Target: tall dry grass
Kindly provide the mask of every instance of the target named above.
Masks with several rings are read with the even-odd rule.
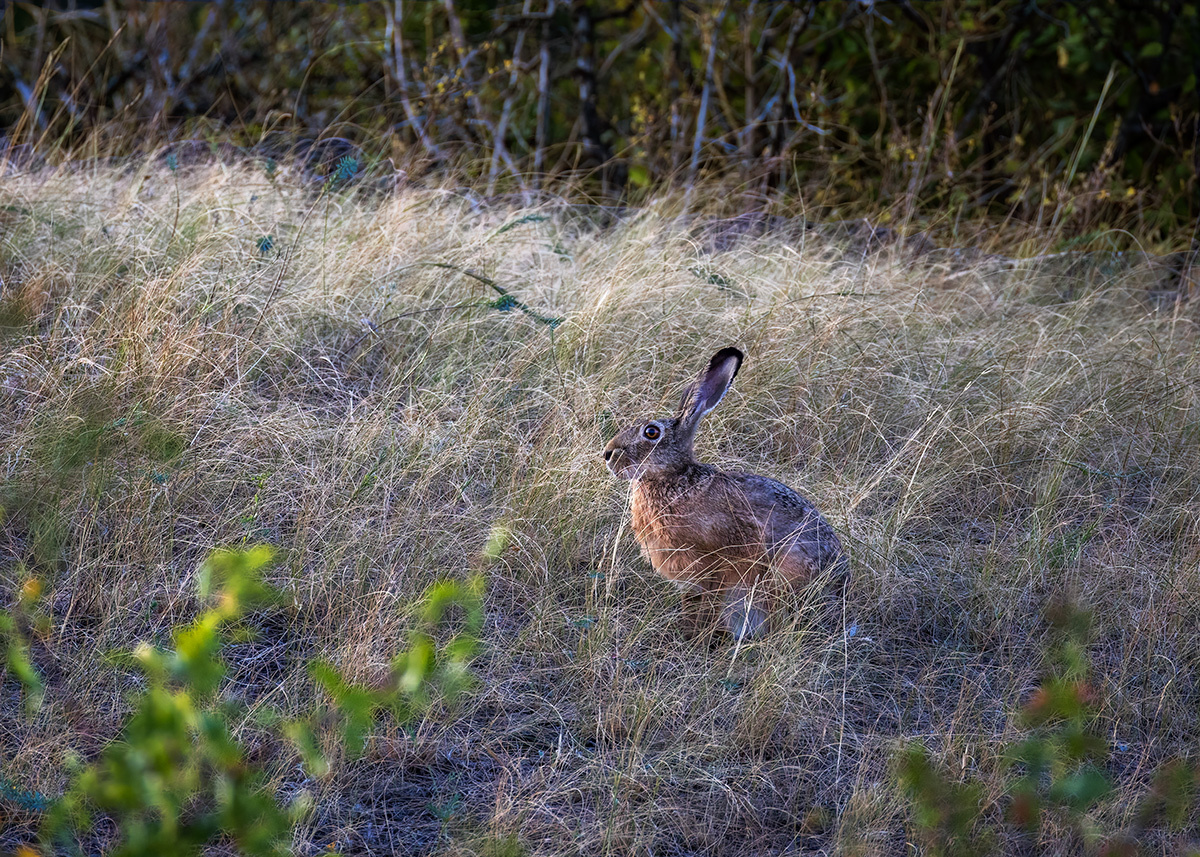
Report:
[[[32,654],[48,685],[42,709],[27,716],[8,677],[0,716],[5,778],[52,795],[62,788],[68,754],[94,755],[115,734],[137,675],[121,654],[194,616],[196,566],[212,547],[269,542],[281,550],[272,578],[292,604],[259,617],[231,650],[228,695],[247,706],[243,732],[285,800],[305,789],[315,797],[296,852],[584,854],[901,853],[910,834],[888,762],[903,740],[919,738],[957,773],[987,782],[985,815],[1002,815],[1002,747],[1021,736],[1017,713],[1043,672],[1047,603],[1066,596],[1094,612],[1093,672],[1116,791],[1091,813],[1096,825],[1122,826],[1160,761],[1195,753],[1197,720],[1200,397],[1196,304],[1150,302],[1136,270],[1074,278],[1043,270],[948,269],[895,254],[846,255],[819,239],[760,237],[711,253],[669,200],[616,219],[559,204],[482,206],[454,189],[411,188],[382,196],[330,184],[317,188],[250,164],[177,168],[153,161],[126,166],[78,165],[0,179],[0,590],[13,599],[30,576],[43,581],[45,613]],[[627,524],[626,486],[608,478],[598,452],[624,421],[672,409],[680,388],[715,348],[732,343],[749,355],[733,390],[700,433],[701,458],[778,477],[815,500],[849,545],[854,576],[843,604],[802,597],[775,632],[756,642],[689,639],[679,626],[675,592],[640,559]],[[409,625],[413,600],[433,579],[466,574],[495,526],[511,532],[510,546],[488,573],[486,644],[471,697],[405,728],[378,722],[365,756],[316,781],[260,725],[263,712],[302,713],[314,703],[307,661],[325,657],[361,681],[381,680]],[[1048,853],[1085,847],[1050,825],[1040,835]],[[1195,844],[1196,812],[1182,832],[1156,834],[1163,849]],[[496,282],[539,320],[463,270]],[[7,841],[17,842],[35,822],[14,820]]]

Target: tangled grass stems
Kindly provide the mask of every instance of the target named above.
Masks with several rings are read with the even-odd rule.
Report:
[[[940,266],[766,234],[713,251],[668,199],[632,217],[595,223],[560,205],[484,207],[437,189],[329,194],[320,233],[301,228],[313,197],[282,163],[271,173],[238,164],[168,168],[151,162],[123,169],[96,164],[9,175],[1,188],[0,487],[3,592],[41,580],[45,620],[28,653],[44,682],[44,704],[29,718],[18,704],[0,710],[8,780],[46,795],[62,792],[64,752],[93,756],[118,733],[134,675],[110,655],[165,636],[197,614],[194,571],[213,546],[271,543],[280,551],[269,581],[292,601],[287,623],[263,616],[229,651],[228,693],[302,716],[316,704],[304,665],[317,657],[364,686],[383,680],[420,592],[447,573],[466,569],[497,525],[510,535],[488,571],[478,688],[453,712],[435,707],[403,730],[381,720],[366,736],[363,759],[336,762],[321,782],[295,848],[469,854],[489,837],[537,853],[900,851],[908,835],[906,801],[888,771],[897,746],[914,738],[995,808],[1005,801],[1002,749],[1022,736],[1019,712],[1041,679],[1048,602],[1068,595],[1095,614],[1090,653],[1097,698],[1093,733],[1106,736],[1112,791],[1087,811],[1096,824],[1119,828],[1163,761],[1190,753],[1198,730],[1189,670],[1198,660],[1196,569],[1200,553],[1196,304],[1152,302],[1140,271]],[[793,608],[780,632],[737,648],[719,635],[696,645],[680,632],[673,589],[650,573],[630,537],[624,491],[605,477],[597,452],[620,424],[670,408],[698,358],[730,342],[749,355],[738,384],[699,437],[699,457],[777,477],[814,498],[853,553],[853,584],[836,611],[814,596]],[[473,301],[465,270],[496,284],[557,326],[518,312],[440,312]],[[249,728],[240,736],[281,794],[295,788],[295,757]],[[1166,849],[1186,843],[1195,807],[1180,826],[1143,834]],[[1048,853],[1073,849],[1052,821],[1035,836]],[[289,255],[259,252],[264,234]]]

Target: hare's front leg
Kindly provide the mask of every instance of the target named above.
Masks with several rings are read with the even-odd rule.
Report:
[[[680,591],[681,599],[681,610],[685,631],[689,637],[698,638],[706,634],[711,635],[719,617],[718,602],[714,586],[691,580],[674,580],[673,582]]]

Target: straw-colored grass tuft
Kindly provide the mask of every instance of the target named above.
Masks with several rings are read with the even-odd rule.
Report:
[[[348,188],[315,188],[251,165],[178,168],[152,162],[126,169],[95,165],[6,175],[0,187],[0,589],[7,600],[37,576],[50,622],[31,653],[47,684],[42,708],[28,717],[9,678],[1,711],[4,777],[51,795],[63,789],[66,753],[91,757],[117,732],[137,675],[117,655],[194,617],[197,566],[213,547],[271,543],[280,553],[270,578],[293,603],[229,650],[229,693],[248,705],[299,715],[315,703],[306,664],[323,657],[359,681],[382,677],[411,624],[413,600],[436,578],[466,576],[496,525],[512,539],[488,570],[484,646],[472,694],[403,728],[381,719],[362,758],[309,781],[291,750],[266,741],[256,748],[282,796],[304,787],[315,796],[296,853],[447,853],[616,854],[901,853],[910,828],[889,764],[904,739],[918,738],[956,773],[982,782],[993,817],[1003,799],[1001,747],[1021,737],[1020,711],[1045,669],[1046,605],[1063,596],[1092,611],[1096,731],[1108,739],[1114,792],[1091,811],[1100,823],[1120,827],[1160,761],[1194,752],[1198,730],[1194,669],[1200,656],[1197,562],[1200,557],[1200,376],[1196,304],[1151,302],[1135,271],[1064,279],[1025,268],[955,272],[894,253],[842,257],[814,239],[757,236],[713,253],[668,203],[614,219],[560,204],[481,206],[450,190],[414,189],[378,196]],[[682,629],[674,592],[639,556],[628,525],[627,486],[608,477],[598,453],[625,421],[672,410],[683,385],[716,348],[734,343],[748,355],[731,393],[700,430],[698,455],[725,468],[761,471],[814,499],[844,539],[853,562],[845,602],[802,596],[761,641],[693,640]]]

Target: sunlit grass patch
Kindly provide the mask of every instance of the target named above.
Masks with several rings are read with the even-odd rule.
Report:
[[[380,717],[364,728],[362,759],[337,758],[319,783],[296,846],[434,852],[514,842],[531,853],[881,851],[904,846],[908,804],[893,778],[896,750],[912,739],[993,809],[1008,801],[1001,756],[1043,674],[1047,605],[1065,596],[1092,612],[1090,730],[1108,741],[1111,790],[1085,807],[1090,823],[1117,832],[1161,761],[1189,754],[1197,730],[1188,666],[1196,661],[1199,457],[1196,305],[1151,301],[1137,268],[1076,274],[984,266],[953,271],[894,253],[861,256],[768,234],[713,251],[670,203],[603,220],[563,205],[485,207],[436,187],[376,196],[335,185],[314,189],[255,165],[170,168],[150,163],[128,171],[96,167],[7,176],[0,192],[20,211],[0,241],[0,546],[0,587],[12,598],[36,574],[48,631],[29,646],[45,695],[32,721],[18,702],[3,708],[8,779],[47,795],[62,789],[64,753],[94,754],[116,735],[138,677],[112,655],[147,640],[160,645],[197,615],[196,569],[213,548],[272,543],[278,554],[267,576],[288,604],[231,647],[229,692],[302,718],[318,704],[306,663],[319,658],[365,688],[383,680],[419,619],[412,605],[432,583],[487,567],[477,683],[453,709],[434,705],[402,728]],[[748,354],[737,385],[697,438],[700,458],[777,477],[814,499],[844,539],[853,564],[847,596],[803,592],[770,636],[741,646],[721,634],[686,634],[672,585],[653,576],[631,539],[626,488],[605,476],[599,450],[618,428],[641,416],[672,411],[698,360],[729,343]],[[290,756],[264,737],[254,750],[276,788],[292,788]]]

